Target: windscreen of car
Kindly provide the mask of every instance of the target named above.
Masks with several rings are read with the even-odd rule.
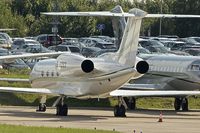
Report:
[[[76,53],[80,53],[80,49],[77,47],[69,47],[70,51]]]

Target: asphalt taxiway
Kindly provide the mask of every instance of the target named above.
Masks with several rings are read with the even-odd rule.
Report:
[[[37,126],[60,127],[80,128],[89,129],[97,129],[110,130],[114,130],[127,133],[134,133],[134,129],[136,133],[196,133],[200,133],[200,110],[194,110],[187,112],[176,112],[172,110],[163,110],[162,112],[163,122],[158,122],[160,111],[158,110],[145,110],[127,111],[127,117],[123,118],[119,118],[113,117],[113,110],[109,108],[110,109],[96,108],[69,108],[69,116],[65,117],[57,116],[55,114],[55,108],[48,108],[46,112],[35,112],[36,108],[34,107],[14,107],[0,106],[0,123],[5,124],[25,125],[30,126]]]

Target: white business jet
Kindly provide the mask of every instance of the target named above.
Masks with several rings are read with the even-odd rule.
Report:
[[[65,97],[88,98],[99,97],[107,95],[112,91],[118,89],[133,77],[136,78],[143,74],[147,72],[149,67],[145,61],[137,61],[136,65],[136,55],[141,23],[142,19],[147,13],[139,9],[132,9],[127,13],[98,12],[74,12],[42,13],[48,15],[55,15],[78,16],[98,16],[121,17],[123,16],[128,18],[124,33],[119,50],[115,53],[107,53],[100,57],[94,58],[86,58],[82,56],[71,53],[62,54],[56,59],[49,59],[43,60],[37,63],[32,70],[29,80],[33,88],[20,88],[4,87],[0,87],[0,91],[13,92],[36,93],[47,95],[59,95],[60,97],[55,101],[54,105],[57,106],[57,115],[68,115],[68,107],[63,101]],[[125,116],[125,107],[119,101],[119,105],[116,106],[114,112],[115,116]],[[46,111],[46,105],[42,104],[45,98],[42,98],[41,103],[39,106],[39,111]]]

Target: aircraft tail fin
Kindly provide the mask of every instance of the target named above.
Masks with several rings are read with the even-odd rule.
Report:
[[[136,8],[134,8],[129,11],[129,14],[133,14],[136,16],[134,17],[128,17],[127,24],[125,18],[123,17],[117,18],[119,19],[118,24],[117,23],[117,21],[114,22],[114,30],[116,30],[116,24],[118,25],[118,31],[120,27],[122,29],[120,29],[123,34],[120,45],[119,44],[119,49],[116,53],[116,60],[120,63],[129,66],[133,66],[135,65],[137,49],[138,45],[139,36],[142,19],[143,18],[145,17],[147,13],[146,12]],[[123,10],[118,7],[119,11],[123,12]],[[113,10],[116,11],[118,10]]]

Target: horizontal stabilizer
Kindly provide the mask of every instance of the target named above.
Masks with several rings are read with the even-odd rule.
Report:
[[[178,97],[183,96],[189,96],[200,95],[200,91],[165,91],[167,90],[159,91],[148,91],[142,90],[144,91],[134,90],[114,90],[116,91],[112,91],[110,94],[111,96],[115,96],[130,97],[164,97],[162,96],[167,97],[173,97],[180,96]]]
[[[200,15],[185,15],[181,14],[183,15],[179,14],[148,14],[144,17],[149,18],[200,18]]]
[[[116,17],[135,17],[135,16],[134,14],[126,13],[114,13],[107,11],[102,11],[100,12],[45,12],[41,13],[41,14],[53,16],[98,16],[96,17],[101,16]]]
[[[96,17],[100,16],[107,17],[105,16],[112,17],[135,17],[135,15],[130,13],[125,12],[121,13],[115,13],[108,11],[99,11],[94,12],[44,12],[40,14],[42,14],[52,16],[96,16]],[[200,18],[200,15],[192,15],[176,14],[148,14],[144,17],[149,18]]]

